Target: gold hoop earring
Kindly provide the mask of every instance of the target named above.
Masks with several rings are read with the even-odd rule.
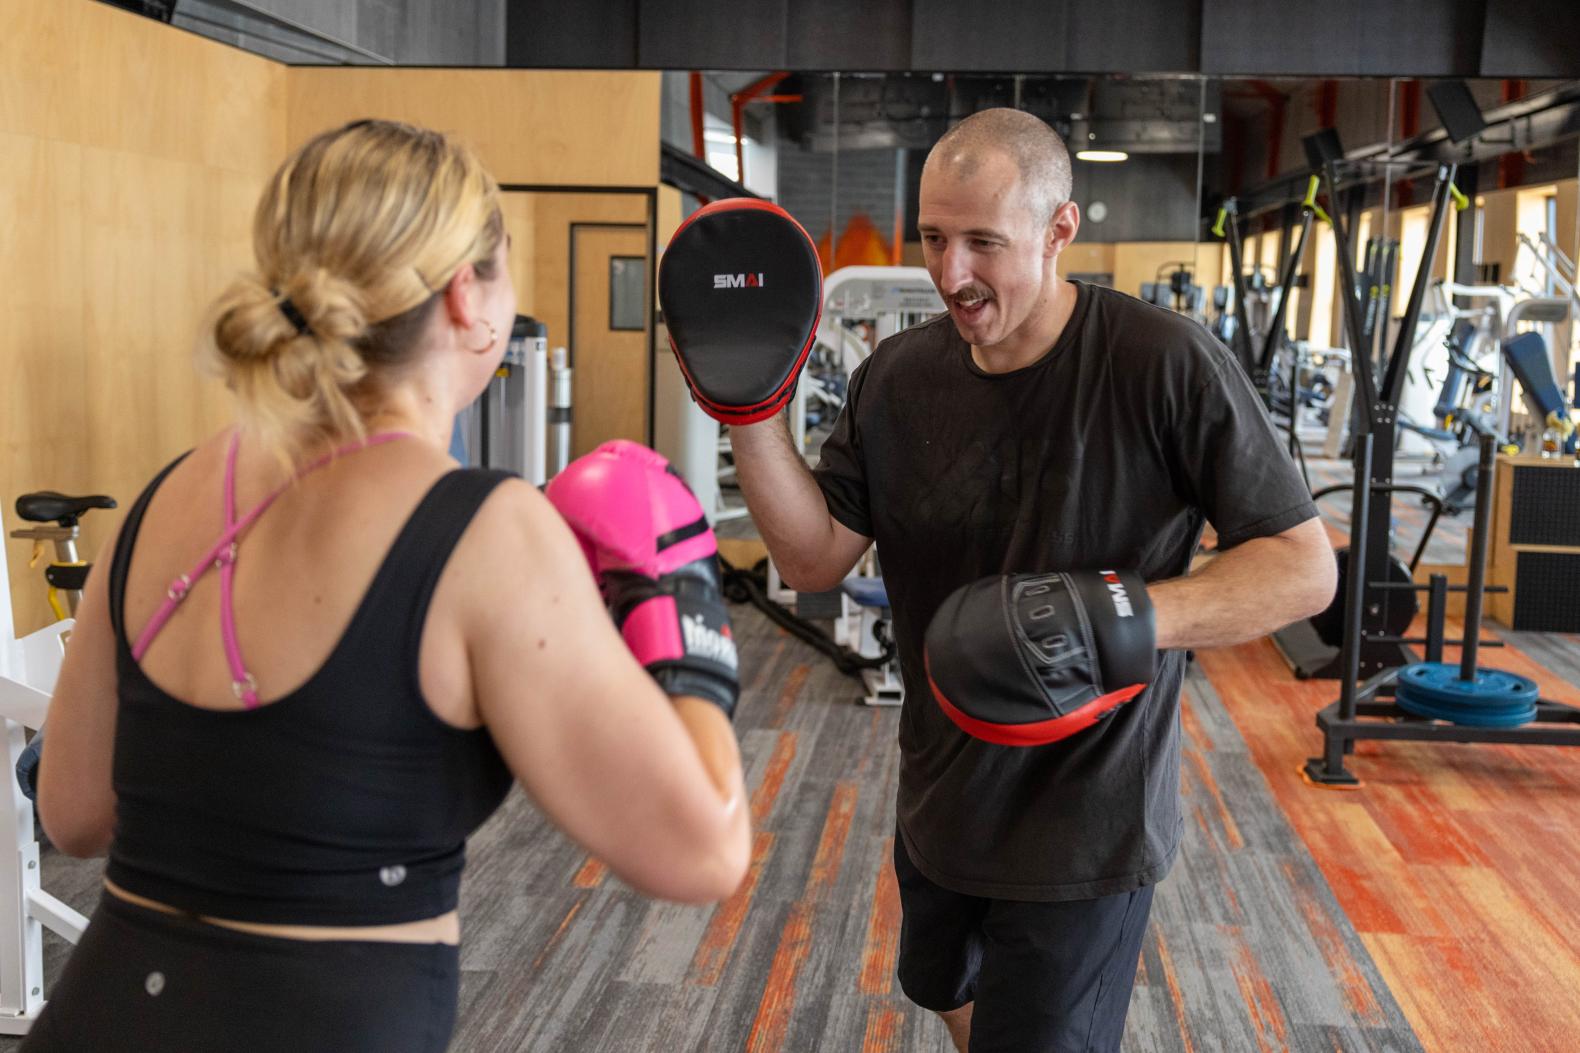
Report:
[[[488,329],[488,340],[483,346],[476,348],[470,348],[475,353],[480,353],[489,349],[497,342],[498,337],[496,328],[487,319],[478,319]]]

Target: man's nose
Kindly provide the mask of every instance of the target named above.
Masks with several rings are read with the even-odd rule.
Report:
[[[940,278],[941,290],[946,296],[956,294],[972,282],[970,255],[964,246],[949,244],[945,249],[941,257]]]

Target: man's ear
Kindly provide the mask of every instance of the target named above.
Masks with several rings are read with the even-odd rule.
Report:
[[[1075,240],[1080,224],[1080,215],[1079,206],[1072,201],[1066,201],[1058,206],[1049,220],[1046,230],[1044,256],[1050,258],[1056,256]]]

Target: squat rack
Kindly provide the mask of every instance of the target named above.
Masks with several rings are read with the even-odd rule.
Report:
[[[1440,662],[1445,643],[1462,646],[1461,675],[1473,683],[1479,646],[1501,646],[1501,642],[1480,640],[1482,598],[1489,589],[1484,578],[1490,526],[1495,453],[1492,436],[1482,435],[1469,580],[1465,586],[1449,586],[1445,575],[1433,574],[1428,585],[1386,581],[1392,493],[1405,488],[1391,482],[1397,410],[1416,324],[1451,195],[1464,208],[1464,199],[1454,186],[1455,164],[1438,164],[1427,240],[1394,349],[1379,384],[1364,353],[1354,356],[1356,412],[1349,573],[1345,581],[1344,628],[1340,659],[1340,698],[1319,712],[1315,720],[1324,737],[1323,755],[1307,760],[1302,773],[1313,784],[1344,787],[1360,785],[1342,762],[1357,740],[1372,739],[1562,745],[1580,745],[1580,709],[1545,699],[1538,700],[1535,719],[1517,727],[1479,727],[1416,716],[1398,705],[1395,689],[1402,667],[1415,662],[1411,644],[1426,644],[1428,662]],[[1367,306],[1356,302],[1359,291],[1349,244],[1341,222],[1330,218],[1341,268],[1344,315],[1353,347],[1365,348]],[[1424,639],[1388,632],[1385,627],[1391,596],[1410,597],[1421,591],[1428,592],[1428,628]],[[1443,639],[1448,593],[1466,593],[1466,615],[1462,640]],[[1322,166],[1332,200],[1337,201],[1337,158],[1328,155]]]

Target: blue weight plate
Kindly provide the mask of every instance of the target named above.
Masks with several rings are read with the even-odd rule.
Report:
[[[1471,726],[1490,727],[1514,727],[1534,720],[1539,691],[1533,680],[1501,670],[1479,668],[1473,681],[1462,680],[1458,663],[1420,663],[1402,668],[1396,682],[1396,701],[1402,709],[1417,715]]]

